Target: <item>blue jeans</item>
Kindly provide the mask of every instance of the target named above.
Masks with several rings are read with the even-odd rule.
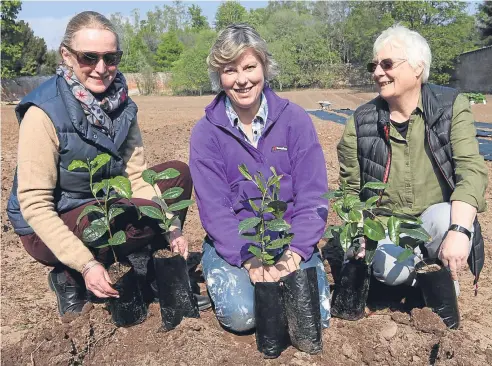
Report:
[[[239,268],[231,265],[218,255],[214,247],[204,241],[202,262],[203,272],[206,281],[209,294],[215,306],[215,311],[218,321],[226,328],[235,332],[243,332],[251,330],[255,327],[254,306],[254,287],[250,280],[247,270],[243,267]],[[322,327],[326,329],[329,325],[330,313],[330,296],[329,285],[320,254],[317,250],[307,262],[302,261],[300,265],[300,269],[312,267],[316,267],[318,282],[320,304],[321,320]]]

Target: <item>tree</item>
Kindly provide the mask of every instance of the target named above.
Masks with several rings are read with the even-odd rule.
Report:
[[[1,52],[1,78],[10,78],[15,76],[15,63],[21,58],[23,45],[16,42],[20,29],[20,27],[16,24],[15,20],[19,11],[21,10],[21,0],[15,0],[11,1],[1,1],[1,36],[2,40],[0,48]]]
[[[157,49],[155,56],[155,60],[158,67],[159,71],[166,71],[170,70],[174,62],[178,60],[184,48],[183,44],[179,40],[177,36],[176,32],[167,32],[162,36],[161,41]]]
[[[202,16],[202,9],[197,5],[194,4],[189,7],[188,8],[188,13],[190,18],[191,28],[191,29],[195,31],[199,31],[203,29],[210,29],[207,19],[203,14]]]
[[[245,8],[237,1],[226,1],[219,6],[216,13],[215,18],[215,30],[221,30],[231,24],[245,21],[247,17],[247,12]]]
[[[44,39],[36,36],[28,24],[21,20],[18,24],[19,30],[16,37],[16,42],[23,45],[22,49],[21,58],[14,64],[15,75],[30,76],[38,74],[41,66],[45,61],[47,49]]]
[[[46,52],[45,57],[44,63],[41,66],[39,72],[40,75],[51,75],[55,74],[57,65],[58,65],[61,60],[61,56],[59,55],[58,51],[54,50],[50,50]]]
[[[175,63],[172,69],[173,76],[170,84],[174,94],[200,94],[211,91],[211,84],[208,76],[206,60],[211,47],[216,37],[216,33],[211,30],[203,30],[195,35],[195,39],[194,44],[183,52]]]
[[[485,46],[492,45],[492,1],[484,1],[479,7],[479,13],[477,16],[479,24],[479,28],[481,36],[482,41]]]

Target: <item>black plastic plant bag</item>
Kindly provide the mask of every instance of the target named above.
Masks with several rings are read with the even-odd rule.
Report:
[[[363,318],[365,314],[365,308],[369,290],[370,280],[370,269],[364,260],[349,260],[344,263],[341,270],[339,282],[336,284],[331,305],[331,314],[335,317],[341,318],[347,320],[357,320]]]
[[[302,351],[311,354],[319,353],[322,349],[321,321],[319,297],[316,267],[311,267],[306,269],[301,269],[291,273],[280,280],[283,285],[284,295],[284,302],[290,339],[293,346]]]
[[[200,318],[197,302],[191,288],[187,265],[185,259],[179,255],[168,258],[159,258],[154,256],[153,258],[161,312],[163,329],[168,330],[172,330],[182,321],[183,317],[194,318]]]
[[[257,282],[254,287],[256,335],[257,350],[263,354],[265,358],[277,358],[290,344],[289,335],[286,316],[283,303],[283,290],[280,282]]]
[[[448,269],[444,267],[439,260],[427,260],[418,263],[415,267],[418,285],[421,288],[426,306],[432,309],[435,313],[439,315],[448,328],[453,329],[457,329],[460,324],[460,317],[456,293],[454,282]],[[438,271],[430,272],[421,272],[424,267],[435,263],[441,267]]]
[[[119,292],[119,298],[110,298],[108,301],[108,307],[111,313],[114,324],[119,327],[126,327],[138,324],[142,322],[146,319],[148,310],[143,298],[134,269],[132,268],[127,272],[112,286]]]

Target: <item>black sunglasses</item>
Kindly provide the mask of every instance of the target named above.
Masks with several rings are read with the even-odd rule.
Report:
[[[378,62],[374,61],[367,64],[367,71],[371,73],[374,73],[378,65],[380,65],[383,70],[386,71],[390,70],[394,68],[396,63],[400,64],[408,60],[404,59],[394,59],[387,58],[389,59],[384,59]]]
[[[108,66],[115,66],[120,63],[123,52],[122,50],[111,52],[102,53],[94,52],[87,52],[77,51],[64,44],[62,45],[70,52],[76,56],[78,63],[85,65],[94,66],[98,63],[101,58],[103,59],[104,63]]]

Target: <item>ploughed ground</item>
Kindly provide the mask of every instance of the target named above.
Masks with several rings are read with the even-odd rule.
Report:
[[[304,354],[290,347],[277,360],[264,360],[256,349],[254,335],[237,336],[222,330],[211,311],[202,312],[201,319],[186,319],[173,332],[160,332],[161,319],[158,304],[151,304],[147,321],[130,328],[115,328],[103,304],[95,304],[93,309],[74,319],[60,319],[57,312],[55,294],[49,290],[47,282],[48,268],[36,262],[26,253],[8,221],[5,210],[16,162],[18,127],[14,113],[14,106],[2,106],[2,174],[1,341],[1,361],[3,365],[233,365],[430,365],[492,365],[492,268],[490,264],[492,229],[492,207],[480,215],[486,246],[487,261],[480,280],[478,296],[474,296],[471,273],[463,272],[460,277],[461,293],[459,300],[462,324],[458,331],[448,331],[437,316],[422,306],[422,300],[416,291],[403,292],[399,289],[373,286],[366,318],[356,322],[332,319],[330,328],[323,331],[324,348],[322,353],[314,356]],[[139,120],[150,166],[168,160],[188,161],[189,139],[193,126],[203,114],[203,109],[214,97],[139,97],[133,98],[139,107]],[[307,109],[317,109],[319,100],[327,100],[333,103],[331,108],[354,108],[374,97],[376,93],[351,90],[308,90],[279,93]],[[313,117],[325,155],[330,187],[336,187],[338,178],[338,164],[336,154],[336,146],[343,132],[343,126]],[[204,232],[201,226],[196,205],[190,208],[185,228],[192,252],[200,252]],[[488,95],[488,105],[476,105],[472,106],[476,121],[492,123],[492,96]],[[339,267],[331,247],[323,251],[330,259],[331,265],[325,261],[330,282]],[[492,187],[488,188],[486,199],[490,200]],[[332,223],[335,217],[331,211],[329,219]],[[492,164],[487,162],[490,177]],[[318,246],[323,247],[327,244],[322,241]]]

